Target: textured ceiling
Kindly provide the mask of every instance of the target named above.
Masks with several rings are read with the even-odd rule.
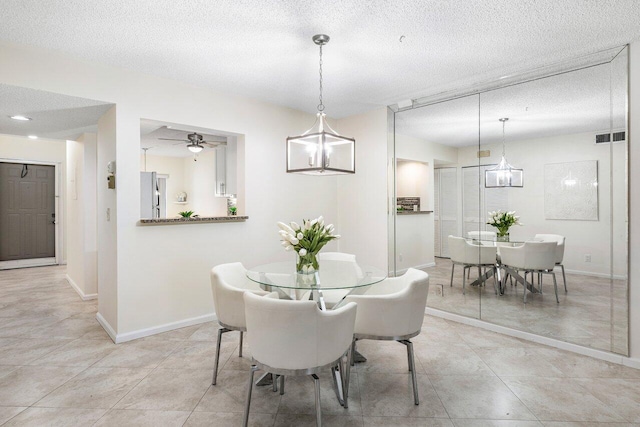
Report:
[[[114,0],[96,1],[74,0],[2,0],[0,40],[54,49],[85,59],[137,70],[223,91],[228,91],[311,112],[317,104],[317,75],[318,49],[311,41],[311,35],[322,32],[332,36],[324,56],[325,100],[328,116],[339,118],[396,102],[470,84],[533,67],[627,43],[640,38],[640,0],[540,0],[521,2],[510,0],[399,1],[377,0],[338,1],[226,0],[215,1],[193,0]]]
[[[84,132],[96,132],[98,119],[113,105],[102,102],[36,90],[0,84],[0,133],[25,136],[34,135],[44,138],[59,139],[74,139]],[[8,118],[13,115],[23,115],[33,119],[30,121],[18,121]]]
[[[404,111],[397,114],[395,128],[397,133],[447,145],[459,147],[500,142],[502,138],[502,123],[498,120],[505,117],[509,118],[505,128],[506,141],[525,140],[560,135],[588,132],[606,132],[612,124],[615,130],[625,129],[626,107],[625,101],[626,85],[626,51],[622,51],[612,62],[482,93],[475,95]]]

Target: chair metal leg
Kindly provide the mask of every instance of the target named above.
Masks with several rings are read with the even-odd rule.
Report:
[[[353,358],[353,348],[350,348],[347,354],[343,378],[343,391],[344,407],[348,409],[348,398],[350,381],[350,377],[351,361]]]
[[[243,427],[248,427],[248,422],[250,407],[252,390],[253,386],[253,382],[254,372],[258,369],[254,364],[250,370],[247,394],[244,412]]]
[[[243,331],[240,331],[240,336],[239,353],[239,357],[242,357],[243,341]]]
[[[559,303],[558,295],[557,284],[556,276],[554,272],[551,272],[551,273],[553,277],[554,287],[556,298],[557,303]]]
[[[562,271],[563,281],[564,283],[565,293],[569,292],[567,290],[566,276],[565,273],[565,269],[563,264],[560,264]]]
[[[226,332],[229,332],[231,330],[224,328],[219,328],[218,333],[218,337],[216,347],[216,354],[214,364],[213,374],[212,381],[212,385],[216,385],[219,361],[221,344],[222,334]]]
[[[355,337],[352,341],[351,350],[352,355],[351,358],[350,365],[353,366],[355,365],[355,360],[356,344],[356,340]]]
[[[496,267],[495,266],[491,269],[493,270],[494,288],[496,295],[498,295],[498,290],[497,281],[498,271]]]
[[[278,384],[277,385],[278,375],[272,373],[271,375],[272,377],[272,390],[273,392],[277,392],[277,388]]]
[[[280,377],[280,395],[282,395],[284,394],[285,384],[285,377],[286,376],[282,375]]]
[[[466,267],[464,267],[463,270],[463,295],[467,294],[466,293],[465,286],[466,288],[466,282],[465,269],[467,269],[467,273],[471,270]]]
[[[450,287],[452,287],[454,275],[455,265],[456,264],[452,263],[452,269],[451,274]]]
[[[407,348],[407,354],[408,358],[409,370],[411,373],[413,386],[414,396],[414,401],[415,405],[419,405],[418,391],[417,384],[417,376],[415,366],[415,360],[413,348],[413,343],[409,340],[399,340],[398,342],[406,346]]]
[[[415,405],[419,405],[418,389],[417,382],[417,376],[415,366],[415,361],[414,357],[413,344],[411,341],[407,340],[407,348],[410,355],[411,365],[412,369],[411,371],[413,386],[414,397],[414,401]]]
[[[320,388],[320,384],[318,376],[316,374],[312,374],[311,377],[312,377],[314,381],[315,391],[315,395],[316,417],[316,423],[317,427],[319,427],[322,425],[321,418],[321,411]]]
[[[542,290],[543,276],[543,275],[540,271],[538,274],[538,286],[540,294],[543,294]]]
[[[527,293],[527,284],[526,286],[527,280],[527,272],[525,271],[524,275],[524,279],[525,283],[523,286],[523,301],[526,305]],[[533,278],[533,273],[531,273],[532,275]]]

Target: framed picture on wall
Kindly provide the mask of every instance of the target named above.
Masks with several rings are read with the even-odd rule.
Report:
[[[598,221],[598,164],[597,160],[571,162],[546,164],[544,168],[544,205],[545,219]]]

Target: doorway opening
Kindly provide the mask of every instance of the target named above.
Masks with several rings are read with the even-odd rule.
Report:
[[[1,160],[0,165],[0,269],[5,269],[58,264],[58,228],[56,218],[58,216],[57,195],[58,184],[57,179],[57,165],[53,163]]]

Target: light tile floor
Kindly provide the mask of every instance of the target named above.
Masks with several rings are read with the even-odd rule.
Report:
[[[96,302],[82,302],[66,282],[62,266],[0,272],[0,426],[240,426],[251,350],[247,346],[244,359],[237,356],[238,333],[225,334],[221,355],[222,363],[217,386],[210,386],[217,327],[214,323],[194,326],[115,346],[95,320]],[[405,346],[391,342],[362,341],[358,348],[370,360],[356,366],[351,378],[350,407],[346,410],[337,404],[328,375],[321,376],[323,421],[326,426],[456,426],[461,427],[508,426],[640,426],[640,370],[635,370],[426,315],[422,334],[414,339],[421,405],[413,405],[410,378],[407,372]],[[284,397],[266,387],[255,388],[250,423],[255,426],[315,426],[312,380],[305,378],[289,378]]]
[[[466,287],[466,295],[462,291],[462,266],[456,266],[453,279],[453,286],[450,286],[451,276],[451,263],[449,259],[436,258],[436,266],[424,269],[430,276],[431,287],[427,306],[473,318],[478,318],[491,323],[527,332],[598,349],[623,354],[627,353],[628,329],[628,317],[627,286],[626,281],[616,280],[612,283],[609,279],[568,273],[567,278],[568,292],[565,294],[561,271],[557,269],[559,304],[555,300],[552,278],[546,275],[543,279],[543,295],[527,293],[528,303],[523,302],[522,286],[507,285],[504,295],[496,295],[492,278],[482,287]],[[468,284],[478,277],[477,270],[472,268]]]

